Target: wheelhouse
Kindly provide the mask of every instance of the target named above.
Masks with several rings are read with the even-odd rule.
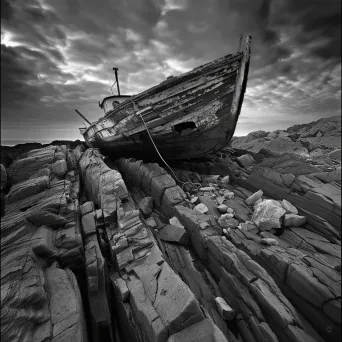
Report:
[[[124,102],[130,98],[132,96],[126,95],[113,95],[111,96],[105,97],[99,104],[100,108],[103,109],[105,114],[107,114],[113,110],[120,104]]]

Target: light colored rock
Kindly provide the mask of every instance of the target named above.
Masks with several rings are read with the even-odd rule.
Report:
[[[173,216],[175,217],[170,218],[169,221],[170,224],[173,225],[183,228],[184,228],[184,227],[180,221],[179,221],[177,217]]]
[[[214,187],[210,186],[208,187],[202,187],[198,190],[200,191],[207,192],[213,191],[216,189]]]
[[[298,212],[298,211],[296,207],[294,206],[288,201],[284,199],[283,199],[281,203],[284,209],[286,210],[286,214],[296,214],[297,216]]]
[[[262,243],[269,245],[277,245],[278,243],[279,242],[275,239],[271,238],[263,238],[259,241]]]
[[[305,224],[306,220],[306,218],[305,216],[301,216],[294,214],[285,214],[284,221],[284,225],[287,227],[299,227]]]
[[[191,203],[196,204],[198,203],[199,198],[196,196],[194,196],[190,201]]]
[[[234,216],[234,210],[231,208],[227,208],[227,213],[233,214]]]
[[[224,298],[220,297],[216,297],[215,300],[217,307],[218,310],[223,319],[227,320],[229,321],[234,319],[235,317],[235,312],[227,303]]]
[[[231,217],[231,214],[224,214],[219,218],[218,223],[222,228],[237,228],[239,224],[239,221],[236,220]]]
[[[207,206],[205,204],[201,203],[197,205],[196,205],[194,209],[199,212],[203,214],[207,213],[209,210]]]
[[[226,205],[222,204],[220,204],[217,208],[217,210],[221,213],[227,213],[227,211],[228,207]]]
[[[161,229],[159,230],[157,235],[160,240],[168,242],[175,242],[181,245],[187,246],[186,245],[188,244],[189,240],[189,235],[185,229],[176,225],[166,225]]]
[[[228,190],[225,190],[223,193],[224,197],[227,199],[233,199],[235,195],[234,193]]]
[[[119,277],[116,279],[112,281],[115,282],[116,287],[120,290],[119,291],[122,302],[127,302],[128,298],[129,300],[129,295],[130,293],[125,281],[125,280]]]
[[[261,199],[262,195],[263,197],[263,192],[262,190],[258,190],[258,191],[254,193],[249,197],[245,200],[246,203],[251,206],[254,205],[257,200]]]
[[[247,169],[249,167],[255,164],[256,162],[254,158],[250,155],[248,154],[246,154],[241,156],[237,158],[236,158],[238,163],[243,167]]]
[[[225,199],[225,197],[223,196],[219,196],[217,197],[216,198],[216,199],[219,205],[223,204],[223,203]]]
[[[151,197],[146,197],[142,199],[139,204],[139,208],[142,213],[144,216],[148,216],[152,213],[153,209],[153,198]]]
[[[257,207],[263,200],[264,199],[260,198],[254,203],[253,207],[254,211]]]
[[[223,177],[221,181],[223,184],[228,185],[230,182],[230,178],[227,174],[227,176]]]
[[[267,199],[269,200],[265,200],[258,205],[252,217],[251,221],[255,223],[261,231],[268,230],[275,228],[281,228],[281,218],[286,212],[284,208],[275,200]]]
[[[257,226],[252,222],[251,221],[247,221],[243,223],[240,223],[240,226],[242,230],[246,231],[250,231],[254,230],[257,231],[259,230]]]

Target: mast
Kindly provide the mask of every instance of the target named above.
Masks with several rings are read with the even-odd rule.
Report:
[[[117,87],[118,94],[120,97],[120,90],[118,76],[118,68],[113,67],[113,68],[115,75]]]

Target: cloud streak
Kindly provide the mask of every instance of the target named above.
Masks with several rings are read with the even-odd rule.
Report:
[[[240,32],[252,33],[253,39],[251,67],[246,95],[236,133],[240,136],[258,128],[269,130],[340,114],[341,99],[340,24],[341,20],[340,1],[330,0],[323,7],[320,1],[268,0],[215,0],[209,1],[183,0],[126,0],[99,2],[87,0],[60,1],[44,0],[14,1],[3,0],[1,4],[1,79],[2,139],[47,140],[79,138],[78,127],[82,127],[82,122],[73,112],[75,107],[92,120],[96,120],[101,114],[97,101],[110,94],[109,90],[113,82],[112,66],[119,67],[121,91],[125,94],[135,94],[157,84],[170,75],[176,75],[231,52],[236,51]]]

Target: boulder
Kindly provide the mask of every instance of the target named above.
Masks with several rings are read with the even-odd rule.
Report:
[[[251,220],[257,225],[259,229],[263,231],[265,230],[269,230],[273,228],[281,228],[281,220],[282,216],[287,212],[277,201],[271,199],[267,199],[260,203],[257,207],[253,215]]]
[[[237,162],[243,167],[247,169],[249,167],[255,164],[256,162],[256,161],[250,154],[246,154],[241,156],[237,158],[236,157]]]
[[[142,213],[144,216],[148,216],[152,213],[153,209],[153,198],[151,197],[146,197],[142,199],[139,204],[139,208]]]
[[[163,241],[170,242],[175,242],[181,245],[187,245],[189,241],[189,235],[185,229],[179,226],[175,225],[165,225],[163,228],[158,231],[157,237]]]
[[[68,169],[66,160],[58,160],[50,166],[51,172],[58,177],[62,177],[67,173]]]
[[[305,216],[301,216],[294,214],[285,214],[284,221],[284,225],[287,227],[299,227],[304,225],[306,221],[306,217]]]

